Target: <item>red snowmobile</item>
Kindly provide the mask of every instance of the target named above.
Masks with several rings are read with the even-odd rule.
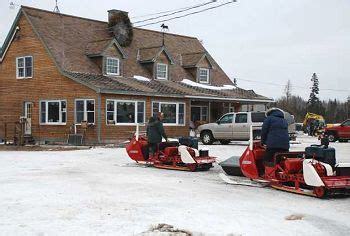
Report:
[[[141,163],[153,166],[159,168],[190,171],[203,170],[208,170],[213,167],[213,163],[215,162],[215,157],[208,156],[208,151],[198,151],[198,150],[184,145],[180,145],[178,141],[170,142],[166,142],[160,143],[158,147],[158,151],[152,156],[148,154],[148,148],[147,137],[144,135],[139,136],[137,133],[126,146],[126,150],[130,158],[138,163]]]
[[[243,175],[251,180],[255,181],[255,185],[259,186],[264,186],[268,185],[274,188],[295,193],[313,196],[321,198],[329,194],[350,194],[350,163],[340,163],[336,164],[335,153],[334,148],[328,147],[327,141],[321,142],[321,145],[313,145],[306,148],[304,152],[296,152],[276,153],[274,157],[274,165],[270,167],[264,166],[263,159],[265,152],[265,147],[261,145],[260,141],[253,141],[239,159],[239,166]],[[227,182],[233,184],[241,184],[229,179],[229,176],[220,176]]]

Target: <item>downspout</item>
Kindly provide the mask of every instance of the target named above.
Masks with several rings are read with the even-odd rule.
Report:
[[[101,143],[101,94],[100,89],[98,89],[97,94],[98,95],[97,98],[97,139],[98,143]]]

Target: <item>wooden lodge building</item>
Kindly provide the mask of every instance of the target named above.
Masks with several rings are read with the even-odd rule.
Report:
[[[149,117],[159,111],[164,112],[166,132],[171,136],[179,136],[188,135],[189,122],[213,122],[226,112],[265,106],[271,99],[257,94],[250,90],[244,90],[235,86],[225,73],[205,49],[197,38],[154,31],[132,27],[127,12],[115,10],[108,11],[108,22],[99,21],[22,6],[0,51],[0,139],[14,131],[4,124],[19,122],[20,118],[25,121],[24,135],[32,137],[36,141],[66,141],[69,133],[81,132],[81,124],[88,124],[85,133],[85,138],[88,143],[105,143],[128,138],[135,129],[137,123],[144,125]]]

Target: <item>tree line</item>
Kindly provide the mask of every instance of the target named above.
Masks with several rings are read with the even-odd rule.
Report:
[[[319,81],[315,72],[311,77],[312,85],[310,95],[308,101],[299,96],[292,94],[292,85],[289,79],[285,87],[284,96],[277,99],[272,105],[280,108],[294,115],[296,122],[302,122],[307,112],[315,113],[321,115],[326,119],[326,123],[339,123],[345,120],[350,117],[350,101],[343,102],[336,99],[330,99],[326,101],[322,101],[318,98],[319,90]]]

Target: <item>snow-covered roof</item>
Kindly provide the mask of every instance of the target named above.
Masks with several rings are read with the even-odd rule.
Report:
[[[213,90],[225,90],[236,89],[237,87],[233,85],[225,85],[218,87],[220,86],[207,85],[195,82],[191,80],[187,79],[183,79],[181,82],[183,83],[191,86],[203,88]]]
[[[132,77],[140,81],[150,81],[150,79],[143,76],[135,75]]]

